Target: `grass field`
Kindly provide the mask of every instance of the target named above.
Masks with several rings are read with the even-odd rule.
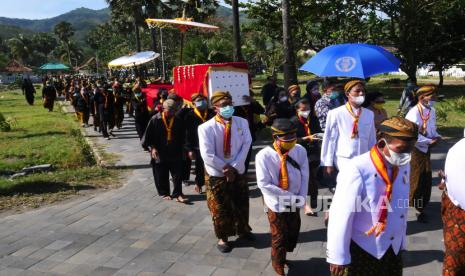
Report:
[[[91,150],[80,133],[79,126],[73,117],[60,111],[60,107],[56,106],[54,112],[49,112],[43,108],[41,100],[36,96],[35,106],[29,106],[19,90],[12,91],[0,93],[0,112],[6,117],[14,118],[15,124],[10,132],[0,132],[0,210],[15,208],[35,207],[67,198],[77,193],[94,190],[100,188],[105,188],[116,183],[119,173],[113,170],[104,169],[96,166]],[[6,177],[13,173],[19,171],[24,167],[40,164],[52,164],[54,168],[53,172],[35,174],[10,180]]]
[[[442,135],[446,137],[456,138],[463,137],[463,133],[465,125],[465,107],[449,106],[453,103],[461,101],[461,97],[465,97],[465,82],[462,80],[446,79],[444,87],[440,88],[439,93],[445,96],[444,101],[437,103],[436,110],[444,110],[448,117],[443,116],[438,118],[438,132]],[[397,108],[405,83],[405,77],[402,78],[399,83],[392,82],[393,76],[383,76],[371,78],[367,85],[367,91],[377,91],[381,92],[385,95],[386,103],[385,107],[389,116],[393,116],[397,114]],[[255,77],[252,85],[255,87],[253,90],[257,99],[261,101],[260,88],[265,83],[266,75],[260,75]],[[417,80],[419,85],[432,83],[437,85],[438,79],[421,79]],[[308,80],[315,76],[308,74],[298,74],[299,81]],[[283,85],[283,78],[282,74],[278,74],[278,85]],[[301,91],[305,94],[305,85],[301,85]]]

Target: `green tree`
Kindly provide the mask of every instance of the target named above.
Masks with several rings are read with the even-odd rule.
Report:
[[[68,57],[68,64],[72,65],[71,60],[71,48],[70,50],[71,39],[74,34],[74,30],[71,23],[64,21],[62,21],[55,25],[54,30],[55,35],[56,35],[62,44],[66,48]]]
[[[71,62],[68,64],[72,67],[73,67],[77,66],[84,56],[82,48],[76,43],[74,41],[70,41],[67,45],[63,43],[54,49],[53,54],[56,58],[63,62],[67,59]]]
[[[10,49],[10,53],[12,57],[18,60],[23,63],[28,63],[28,59],[32,52],[32,48],[31,50],[32,43],[30,39],[21,34],[19,34],[19,35],[10,39],[9,39],[7,43]]]
[[[37,33],[32,36],[32,48],[36,51],[46,56],[47,56],[52,52],[54,48],[56,48],[58,44],[55,38],[52,34],[48,33]]]
[[[378,13],[385,15],[383,18],[379,17],[378,20],[388,21],[389,40],[397,50],[402,62],[401,68],[408,75],[410,79],[416,82],[416,72],[419,64],[432,62],[436,64],[436,69],[440,71],[441,79],[440,84],[442,84],[442,70],[451,64],[463,59],[464,55],[463,51],[464,47],[465,31],[464,27],[465,3],[461,0],[455,0],[451,1],[445,0],[391,0],[387,1],[375,0],[372,5]]]

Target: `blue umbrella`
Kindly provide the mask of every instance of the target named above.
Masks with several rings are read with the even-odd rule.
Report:
[[[393,55],[382,47],[366,44],[339,44],[326,47],[305,63],[301,66],[300,70],[311,72],[321,77],[349,77],[364,78],[383,73],[398,71],[401,62]]]

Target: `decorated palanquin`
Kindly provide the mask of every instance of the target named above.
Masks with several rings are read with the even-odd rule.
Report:
[[[213,90],[223,90],[228,91],[232,94],[235,105],[243,105],[242,100],[242,96],[249,95],[249,87],[250,81],[247,63],[243,62],[227,62],[229,63],[203,64],[178,66],[173,69],[174,86],[175,92],[187,101],[191,101],[191,95],[195,93],[199,93],[208,97],[212,95]]]
[[[175,87],[171,84],[148,84],[146,88],[141,89],[144,94],[145,92],[147,102],[147,106],[150,111],[153,110],[154,106],[154,102],[157,98],[158,93],[160,89],[165,89],[169,91]]]

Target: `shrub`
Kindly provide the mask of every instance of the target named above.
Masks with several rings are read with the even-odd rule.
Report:
[[[452,102],[452,110],[463,113],[465,113],[465,97],[463,96],[460,97],[456,99]]]
[[[2,113],[0,113],[0,131],[4,132],[9,131],[13,128],[12,127],[17,125],[17,123],[15,119],[10,117],[6,119]]]
[[[438,121],[445,122],[447,119],[448,113],[450,110],[450,105],[448,102],[444,102],[440,104],[435,106],[437,119]]]

